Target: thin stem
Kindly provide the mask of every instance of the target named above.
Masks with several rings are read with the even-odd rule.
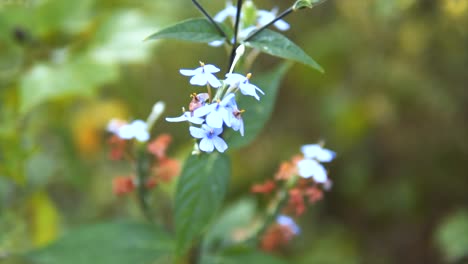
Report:
[[[136,168],[137,177],[138,181],[137,192],[139,204],[142,211],[147,220],[152,221],[150,210],[147,200],[146,177],[148,174],[149,169],[149,165],[147,157],[144,146],[139,146],[138,150]]]
[[[285,17],[294,11],[293,7],[289,7],[288,9],[283,12],[274,19],[265,25],[255,31],[247,37],[244,41],[246,42],[248,41],[268,27],[276,22],[281,19]]]
[[[197,0],[192,0],[193,3],[203,14],[215,27],[218,32],[227,40],[228,38],[226,34],[222,29],[213,19],[200,4],[199,4]]]
[[[242,7],[243,3],[243,0],[239,0],[237,1],[236,20],[235,18],[234,33],[232,46],[229,63],[229,67],[227,68],[231,68],[233,63],[237,47],[237,39],[239,28],[241,12]]]
[[[212,90],[209,84],[207,84],[207,89],[209,97],[209,101],[211,104],[212,100]]]

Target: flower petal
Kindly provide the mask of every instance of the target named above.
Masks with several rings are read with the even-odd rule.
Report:
[[[203,129],[191,126],[190,125],[189,131],[190,129],[190,134],[195,138],[202,138],[206,137],[206,131]]]
[[[207,84],[207,82],[206,75],[204,74],[196,74],[198,75],[194,75],[190,80],[190,84],[194,85],[203,86]]]
[[[299,161],[297,165],[298,167],[298,173],[300,176],[304,178],[308,178],[313,177],[316,182],[321,183],[325,183],[327,180],[327,173],[325,169],[321,164],[314,160],[308,159],[304,159],[300,161]]]
[[[197,71],[196,70],[188,69],[181,69],[179,70],[180,74],[181,74],[185,76],[192,76],[197,74]]]
[[[221,86],[222,85],[220,81],[212,74],[208,73],[206,73],[205,76],[205,78],[210,85],[215,88],[217,88]]]
[[[221,128],[223,124],[223,119],[221,115],[216,111],[211,111],[206,117],[206,122],[208,126],[215,128]]]
[[[218,151],[222,153],[223,152],[228,148],[228,146],[224,140],[220,137],[216,136],[212,138],[214,145]]]
[[[204,73],[216,73],[220,71],[220,69],[215,66],[211,64],[208,64],[203,66]]]
[[[213,141],[205,137],[200,142],[199,146],[200,150],[207,152],[212,152],[214,150],[214,146]]]

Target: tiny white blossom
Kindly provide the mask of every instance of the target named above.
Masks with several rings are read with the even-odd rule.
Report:
[[[199,150],[206,152],[212,152],[215,148],[221,153],[225,151],[228,147],[225,141],[219,136],[222,132],[222,128],[212,128],[204,124],[201,128],[190,126],[190,133],[194,138],[201,139],[199,146]]]
[[[119,129],[117,134],[120,138],[129,140],[134,138],[139,141],[141,142],[145,142],[149,140],[150,136],[148,130],[146,122],[145,122],[141,120],[134,120],[132,123],[124,125]]]
[[[220,23],[227,19],[228,17],[235,18],[237,10],[237,9],[230,1],[226,3],[226,7],[215,15],[213,19],[215,21],[219,23]]]
[[[229,73],[225,75],[227,77],[225,81],[225,82],[233,88],[239,88],[242,94],[252,96],[258,100],[260,100],[259,96],[257,95],[256,91],[258,91],[262,94],[264,94],[264,92],[256,86],[252,84],[249,83],[249,79],[251,75],[250,73],[245,76],[235,73]]]
[[[315,159],[320,162],[329,162],[333,160],[336,155],[336,153],[328,149],[323,148],[321,145],[317,144],[309,144],[301,147],[301,151],[303,152],[305,158],[310,159]]]
[[[299,177],[300,176],[304,178],[308,178],[313,177],[314,181],[320,183],[324,183],[328,181],[327,173],[325,169],[320,163],[315,160],[311,159],[302,159],[304,160],[300,160],[297,164]]]
[[[196,124],[202,124],[204,121],[204,119],[197,117],[192,116],[192,113],[188,111],[185,111],[181,116],[177,117],[166,117],[165,121],[166,120],[168,122],[182,122],[187,121]]]
[[[221,70],[215,66],[211,64],[206,64],[206,65],[200,62],[201,66],[195,69],[180,69],[180,73],[185,76],[192,76],[191,80],[190,78],[190,83],[193,85],[204,86],[208,84],[209,83],[212,87],[217,88],[221,86],[221,82],[218,79],[213,73],[217,73]]]
[[[260,27],[265,25],[269,23],[275,19],[276,17],[277,10],[276,8],[271,11],[261,10],[257,10],[258,19],[257,21]],[[284,31],[288,30],[290,27],[288,23],[281,19],[274,23],[274,26],[279,29],[279,30]]]

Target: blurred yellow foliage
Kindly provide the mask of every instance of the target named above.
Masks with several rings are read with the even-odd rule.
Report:
[[[30,223],[32,239],[33,243],[37,246],[41,246],[46,244],[56,238],[59,232],[59,227],[60,217],[59,213],[57,209],[45,191],[39,191],[32,195],[29,201],[29,205],[31,217],[30,218],[31,223]]]
[[[468,0],[443,0],[443,5],[445,12],[449,15],[453,17],[459,17],[466,13],[468,9]]]
[[[106,126],[110,119],[114,118],[127,119],[127,107],[121,102],[114,100],[107,100],[105,101],[94,101],[89,103],[76,112],[71,122],[72,126],[72,131],[75,144],[80,153],[84,156],[96,153],[100,150],[103,143],[100,136],[105,130]]]

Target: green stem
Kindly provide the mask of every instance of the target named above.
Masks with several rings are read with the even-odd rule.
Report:
[[[137,153],[136,169],[137,179],[138,184],[137,187],[137,192],[139,204],[143,214],[151,223],[152,217],[147,199],[147,193],[146,184],[147,176],[149,172],[149,162],[145,147],[147,145],[138,146]]]
[[[236,18],[234,28],[234,33],[232,47],[230,56],[229,65],[228,69],[230,69],[234,60],[235,55],[237,47],[237,37],[239,29],[240,19],[241,11],[243,3],[243,0],[238,0],[237,3]]]
[[[215,27],[218,32],[227,40],[228,38],[226,34],[222,29],[213,19],[200,4],[199,4],[197,0],[192,0],[193,3],[203,14]]]
[[[244,40],[244,42],[246,42],[250,40],[264,30],[279,20],[285,17],[294,11],[293,7],[289,7],[288,9],[283,12],[274,19],[265,25],[255,31]]]

